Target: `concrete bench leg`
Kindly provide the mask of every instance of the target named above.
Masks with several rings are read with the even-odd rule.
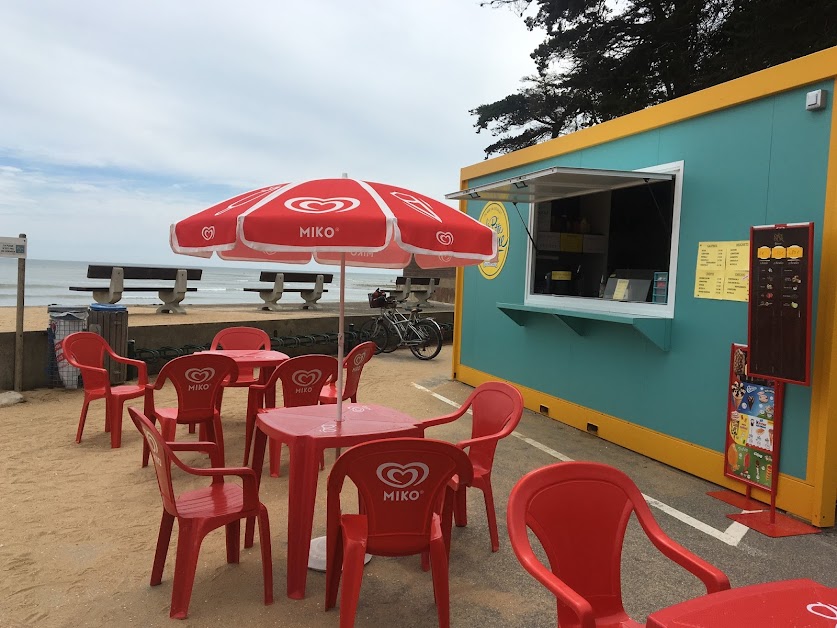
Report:
[[[109,288],[107,291],[94,290],[92,294],[93,298],[97,303],[104,304],[114,304],[121,300],[124,286],[124,269],[120,267],[114,267],[111,272],[111,276]]]
[[[321,309],[317,302],[321,297],[323,292],[314,290],[310,291],[304,291],[300,293],[301,296],[305,301],[301,309]]]
[[[275,311],[273,312],[281,311],[281,309],[277,302],[281,298],[282,294],[281,291],[277,294],[275,290],[258,292],[264,303],[258,308],[263,311]]]
[[[157,313],[171,313],[186,314],[186,311],[180,304],[186,296],[187,280],[187,274],[185,270],[178,270],[176,276],[174,288],[171,290],[162,290],[158,292],[158,297],[163,301],[163,305],[157,308]]]

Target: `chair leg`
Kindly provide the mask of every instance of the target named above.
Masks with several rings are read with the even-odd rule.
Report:
[[[249,548],[253,546],[254,542],[255,525],[256,521],[256,517],[252,516],[248,516],[246,520],[245,529],[245,536],[244,547]]]
[[[196,431],[196,424],[192,423],[190,423],[188,429],[189,434],[194,434]]]
[[[85,424],[90,401],[85,394],[85,397],[81,411],[79,424],[78,426],[76,438],[76,443],[81,443],[82,434]]]
[[[121,398],[115,399],[111,397],[107,401],[107,413],[109,417],[111,432],[111,448],[117,448],[121,447],[122,426],[122,419],[124,400]]]
[[[457,527],[463,527],[467,526],[467,499],[466,488],[464,485],[459,487],[455,494],[454,505],[454,518]]]
[[[258,521],[263,573],[264,587],[264,601],[265,605],[269,605],[273,603],[274,599],[272,559],[270,535],[268,511],[264,505],[260,503],[259,510]]]
[[[271,439],[269,442],[270,466],[270,473],[271,477],[280,477],[281,453],[281,442]]]
[[[227,563],[230,564],[237,564],[240,560],[240,519],[225,525],[226,539]]]
[[[162,516],[158,537],[151,577],[150,585],[155,586],[160,584],[162,580],[162,576],[174,521],[174,516],[164,510]]]
[[[483,491],[487,518],[490,535],[492,552],[497,552],[499,549],[499,539],[496,518],[492,487],[490,482],[490,478],[487,478],[485,483],[480,487]]]
[[[359,599],[359,595],[362,582],[365,553],[365,545],[356,541],[344,539],[344,548],[342,581],[342,590],[340,602],[340,628],[353,628]]]
[[[327,538],[326,573],[325,610],[333,609],[336,604],[339,587],[342,573],[343,553],[343,540],[339,528],[333,539]]]
[[[189,523],[185,523],[181,520],[179,524],[179,529],[177,551],[171,601],[170,618],[185,619],[187,615],[193,587],[202,537],[202,531]]]
[[[435,602],[437,606],[438,622],[440,628],[450,628],[449,587],[448,558],[443,538],[431,539],[430,547],[432,574]]]
[[[220,417],[216,416],[213,420],[203,423],[201,429],[203,430],[205,425],[208,440],[216,443],[218,447],[220,460],[225,462],[223,435],[220,421]]]
[[[249,466],[249,461],[253,438],[253,433],[255,425],[255,416],[248,413],[245,420],[245,448],[243,466]]]

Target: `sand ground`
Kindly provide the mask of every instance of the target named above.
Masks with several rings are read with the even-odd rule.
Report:
[[[103,401],[93,402],[81,444],[74,443],[83,391],[44,389],[25,392],[26,403],[0,409],[0,627],[173,626],[168,617],[176,542],[174,533],[161,586],[148,585],[162,506],[153,470],[140,467],[141,438],[126,417],[122,448],[113,450],[103,429]],[[720,532],[728,528],[731,506],[705,496],[713,485],[527,410],[515,435],[499,444],[493,477],[501,546],[498,553],[491,554],[481,493],[469,490],[469,524],[453,531],[450,572],[451,626],[490,628],[555,626],[555,600],[520,567],[509,545],[505,524],[505,507],[511,487],[524,473],[567,457],[605,462],[626,471],[646,494]],[[287,458],[284,454],[281,478],[262,477],[261,498],[269,510],[276,600],[272,606],[263,606],[259,545],[242,551],[240,564],[226,564],[223,531],[214,531],[203,541],[187,625],[214,627],[237,625],[300,627],[338,626],[339,610],[323,612],[324,574],[309,571],[307,597],[299,602],[286,598]],[[684,519],[655,508],[656,520],[674,539],[727,572],[734,586],[805,576],[837,588],[837,535],[832,528],[819,535],[772,539],[750,532],[734,547],[707,534]],[[388,405],[422,419],[448,413],[466,398],[472,388],[450,379],[452,349],[446,345],[438,358],[424,363],[403,350],[374,358],[364,370],[359,400]],[[360,627],[437,627],[430,573],[421,572],[418,557],[373,559],[365,570],[356,625]],[[623,595],[627,610],[640,622],[651,611],[704,593],[698,581],[660,555],[632,522],[629,527],[622,560]],[[223,412],[227,465],[238,464],[243,453],[245,389],[233,388],[225,394]],[[470,420],[467,416],[457,422],[428,430],[427,436],[454,442],[470,436]],[[327,470],[320,473],[314,536],[325,533],[325,483],[334,452],[326,453]],[[200,478],[178,477],[177,492],[202,484]],[[161,403],[175,402],[163,391]],[[202,465],[198,454],[185,459]]]

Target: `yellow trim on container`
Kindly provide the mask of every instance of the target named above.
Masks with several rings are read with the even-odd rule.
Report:
[[[649,429],[597,411],[548,395],[513,382],[509,382],[520,390],[527,409],[538,412],[542,406],[549,408],[549,418],[584,431],[588,422],[595,421],[599,437],[729,489],[743,493],[746,485],[723,476],[724,460],[723,454]],[[777,507],[796,514],[813,522],[815,488],[805,481],[780,473],[777,494]],[[496,377],[460,364],[458,368],[458,380],[475,387],[487,381],[498,381]],[[755,487],[751,493],[754,498],[769,504],[769,494]]]
[[[811,522],[819,526],[831,526],[835,524],[835,499],[837,495],[837,368],[835,368],[835,311],[837,304],[837,222],[834,215],[837,210],[837,133],[837,107],[832,106],[831,129],[823,224],[817,226],[822,232],[817,318],[816,340],[814,354],[807,466],[807,478],[814,482],[814,511]]]
[[[764,97],[837,76],[837,46],[715,86],[545,142],[463,168],[460,175],[463,182],[482,176],[588,148],[759,99]]]

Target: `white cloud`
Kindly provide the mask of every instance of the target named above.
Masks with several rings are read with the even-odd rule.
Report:
[[[395,183],[439,198],[456,187],[460,167],[481,160],[490,136],[475,134],[469,109],[511,94],[534,67],[528,55],[543,37],[526,31],[521,19],[511,12],[479,7],[477,0],[415,0],[411,2],[313,0],[306,2],[156,0],[140,3],[56,0],[2,4],[0,11],[0,223],[4,235],[29,234],[31,257],[88,261],[103,260],[165,263],[169,223],[240,191],[265,184],[350,173],[354,177]]]

